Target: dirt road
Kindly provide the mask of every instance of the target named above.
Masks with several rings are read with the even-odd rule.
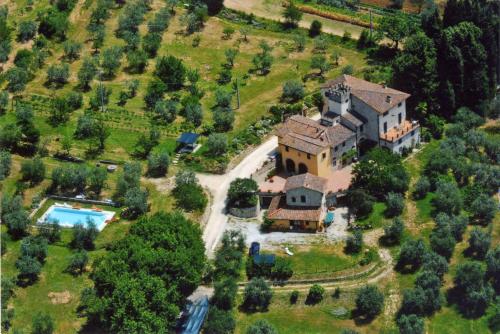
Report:
[[[225,212],[225,203],[228,189],[231,182],[238,177],[242,178],[249,177],[275,152],[278,143],[276,135],[266,141],[249,154],[233,169],[223,175],[201,174],[196,174],[202,186],[208,188],[212,195],[212,205],[210,215],[206,224],[203,235],[207,256],[211,257],[220,237],[225,229],[228,218]]]
[[[252,13],[257,16],[273,20],[281,21],[282,19],[281,12],[282,14],[283,8],[279,0],[225,0],[224,5],[228,8],[244,12],[249,14]],[[302,19],[299,23],[299,26],[305,28],[309,28],[313,20],[319,20],[322,24],[322,30],[327,33],[342,36],[346,30],[350,32],[353,38],[357,39],[363,29],[362,27],[343,22],[331,20],[314,15],[304,13]]]

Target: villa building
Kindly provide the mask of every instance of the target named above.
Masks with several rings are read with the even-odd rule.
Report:
[[[385,86],[373,83],[347,75],[343,75],[326,83],[321,90],[325,102],[319,123],[310,119],[299,115],[291,116],[277,131],[279,142],[279,150],[284,170],[290,174],[300,174],[308,172],[321,177],[329,177],[331,170],[340,168],[354,156],[360,143],[364,141],[370,141],[380,146],[385,147],[396,153],[401,153],[405,148],[410,149],[420,142],[420,128],[418,122],[406,120],[406,101],[410,95]]]

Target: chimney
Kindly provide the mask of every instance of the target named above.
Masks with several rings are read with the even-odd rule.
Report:
[[[387,95],[386,97],[386,101],[387,103],[391,103],[392,98],[390,97],[392,96]]]

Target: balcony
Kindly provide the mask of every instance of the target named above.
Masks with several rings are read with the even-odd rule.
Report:
[[[392,128],[390,129],[385,133],[381,133],[380,135],[380,139],[390,143],[392,143],[405,136],[410,132],[420,127],[418,121],[411,121],[405,120],[404,122],[397,127]]]

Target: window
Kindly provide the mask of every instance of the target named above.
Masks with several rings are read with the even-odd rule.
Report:
[[[347,99],[346,98],[345,103],[348,103],[349,100]]]
[[[387,116],[388,115],[388,111],[384,113],[383,112],[383,116]]]
[[[414,130],[412,131],[411,132],[411,136],[414,136],[415,132]]]
[[[336,166],[337,163],[336,158],[334,158],[332,163],[334,167],[335,166]]]
[[[345,147],[346,146],[346,142],[343,142],[342,145],[342,147]]]
[[[326,157],[326,153],[322,153],[322,159],[323,161]]]
[[[289,151],[289,147],[287,146],[285,146],[285,151],[289,152],[287,151]]]
[[[292,197],[291,200],[294,204],[296,201],[296,197]]]
[[[402,120],[402,115],[400,112],[398,115],[398,124],[401,124]]]
[[[338,150],[338,146],[335,146],[334,151],[337,152]]]
[[[402,139],[399,139],[398,142],[398,144],[401,144],[402,143]]]
[[[301,195],[301,202],[304,203],[306,202],[306,196],[305,195]]]
[[[311,155],[309,154],[307,154],[307,159],[310,159],[311,157]]]
[[[383,129],[384,133],[387,133],[387,122],[384,122],[383,127],[384,131]]]
[[[361,125],[360,128],[360,132],[363,132],[364,128],[364,125]]]
[[[401,107],[402,103],[401,101],[399,104],[398,102],[398,107]]]

